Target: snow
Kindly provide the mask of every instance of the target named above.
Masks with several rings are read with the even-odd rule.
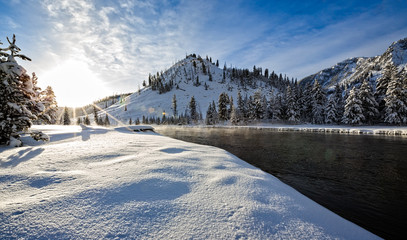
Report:
[[[33,126],[34,130],[41,130],[50,136],[50,143],[35,142],[30,137],[21,137],[26,146],[20,148],[0,147],[0,238],[14,238],[31,239],[36,238],[69,239],[205,239],[377,239],[378,237],[322,207],[281,182],[276,178],[248,164],[222,149],[180,141],[149,132],[135,132],[124,127],[112,129],[99,127],[61,126]]]

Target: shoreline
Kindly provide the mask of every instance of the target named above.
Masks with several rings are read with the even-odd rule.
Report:
[[[336,126],[332,125],[311,125],[307,124],[297,125],[273,124],[259,124],[255,125],[152,125],[158,128],[163,127],[186,128],[219,128],[240,129],[238,128],[247,129],[266,130],[270,131],[283,132],[298,132],[339,134],[358,135],[365,135],[398,136],[407,137],[407,127],[402,126],[398,127],[394,126],[355,126],[353,127],[340,125]]]

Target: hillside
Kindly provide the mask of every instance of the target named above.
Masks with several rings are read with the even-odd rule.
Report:
[[[373,57],[356,57],[345,60],[329,68],[322,70],[317,73],[304,78],[300,81],[300,85],[304,86],[308,83],[313,83],[316,79],[326,89],[332,92],[336,84],[342,85],[350,88],[361,83],[364,79],[368,79],[375,88],[376,84],[376,80],[383,76],[386,66],[393,65],[397,68],[400,78],[407,76],[407,38],[405,38],[395,42],[381,55]]]
[[[190,55],[178,62],[165,71],[154,75],[150,75],[148,86],[129,96],[124,101],[114,104],[106,109],[107,113],[114,118],[111,123],[119,122],[127,123],[130,119],[134,120],[138,118],[141,120],[142,116],[149,117],[162,117],[164,112],[167,117],[173,115],[172,102],[173,96],[176,96],[178,115],[184,114],[192,96],[196,99],[197,105],[197,111],[205,117],[206,112],[210,103],[217,102],[221,93],[225,92],[236,101],[239,90],[243,97],[253,95],[256,91],[260,91],[268,99],[272,91],[277,91],[285,82],[289,82],[288,77],[279,76],[273,72],[269,75],[267,70],[263,72],[261,68],[251,70],[245,69],[225,68],[221,69],[209,60],[195,55]],[[104,117],[104,112],[100,114]]]

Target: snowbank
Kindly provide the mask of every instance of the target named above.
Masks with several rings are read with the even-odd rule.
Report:
[[[42,130],[50,136],[50,143],[38,143],[23,137],[26,147],[18,148],[0,147],[0,238],[99,239],[103,238],[140,239],[331,239],[374,239],[378,237],[320,206],[270,175],[248,164],[222,149],[180,141],[149,132],[136,132],[124,128],[116,129],[51,126],[36,126],[37,130]]]

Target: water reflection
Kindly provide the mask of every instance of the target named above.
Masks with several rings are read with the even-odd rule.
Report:
[[[404,225],[407,219],[407,138],[378,136],[329,134],[292,132],[274,132],[251,129],[186,128],[157,128],[158,133],[186,141],[220,147],[234,154],[240,158],[272,174],[310,198],[340,215],[380,236],[387,238],[401,238],[405,236]]]

